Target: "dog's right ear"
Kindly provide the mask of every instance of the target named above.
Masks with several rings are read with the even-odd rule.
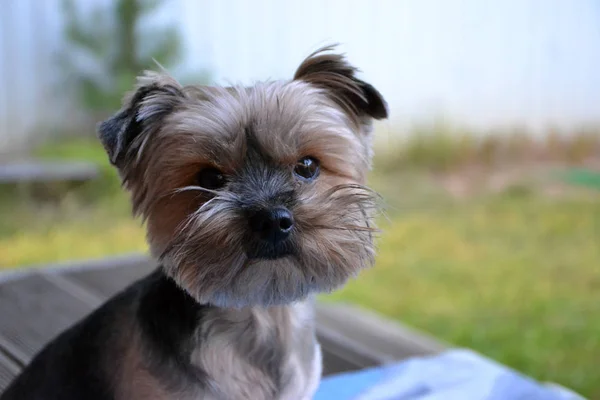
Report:
[[[159,128],[165,116],[171,113],[182,101],[185,97],[182,87],[177,81],[167,75],[151,72],[147,72],[142,76],[138,78],[138,83],[134,91],[125,97],[121,110],[108,119],[98,124],[97,129],[97,134],[107,153],[112,164],[120,168],[128,155],[141,143],[144,136]]]

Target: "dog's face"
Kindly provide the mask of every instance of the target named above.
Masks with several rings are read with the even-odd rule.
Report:
[[[311,292],[332,290],[373,261],[373,223],[374,195],[364,184],[371,158],[370,139],[370,121],[388,117],[385,102],[374,88],[355,77],[355,71],[343,58],[324,49],[307,58],[298,69],[293,81],[261,83],[251,87],[183,87],[167,76],[152,73],[142,77],[136,90],[125,99],[122,111],[99,125],[99,136],[132,195],[134,210],[146,220],[148,239],[152,253],[162,262],[168,275],[200,302],[225,307],[282,304],[302,298]]]

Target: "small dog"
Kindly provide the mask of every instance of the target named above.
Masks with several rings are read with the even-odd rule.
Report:
[[[378,90],[356,77],[356,69],[327,46],[303,60],[292,80],[260,83],[250,87],[183,86],[165,74],[145,73],[135,90],[125,98],[121,111],[98,125],[98,135],[132,199],[134,213],[145,220],[151,253],[159,261],[160,267],[113,298],[48,344],[4,393],[1,400],[216,399],[311,399],[321,376],[321,352],[315,337],[311,295],[333,290],[373,262],[373,218],[376,196],[364,185],[371,159],[371,121],[388,117],[387,105]]]

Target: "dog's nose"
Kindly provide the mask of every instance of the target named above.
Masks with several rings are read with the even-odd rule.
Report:
[[[261,239],[269,241],[275,244],[286,239],[289,235],[293,227],[294,223],[292,214],[288,209],[281,207],[260,210],[252,215],[249,220],[250,227],[254,233],[258,235]]]

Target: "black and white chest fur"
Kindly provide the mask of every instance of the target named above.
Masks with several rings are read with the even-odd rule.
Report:
[[[312,304],[308,300],[288,306],[276,307],[268,309],[216,310],[208,311],[196,335],[198,342],[191,355],[191,364],[206,372],[208,386],[213,389],[214,398],[239,399],[311,399],[318,384],[321,374],[321,355],[319,346],[314,335]]]

